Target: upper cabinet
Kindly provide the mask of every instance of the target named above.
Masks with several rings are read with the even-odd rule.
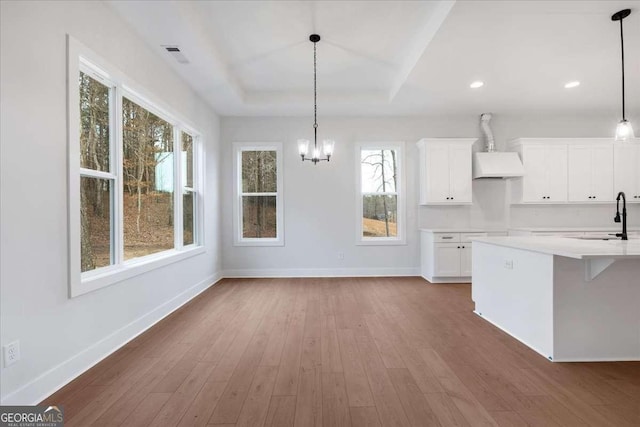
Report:
[[[640,141],[633,143],[626,142],[614,144],[613,151],[614,163],[615,167],[614,174],[614,197],[620,191],[624,191],[628,202],[640,202]]]
[[[612,138],[520,138],[510,142],[510,150],[519,152],[526,170],[523,177],[512,181],[512,203],[552,204],[559,203],[593,203],[614,201],[618,191],[625,191],[628,201],[640,203],[640,173],[637,168],[640,163],[640,141],[614,145]]]
[[[546,143],[535,140],[520,139],[511,144],[511,148],[519,153],[523,162],[525,173],[523,177],[514,180],[513,187],[516,200],[522,203],[559,203],[567,201],[567,145],[560,143]]]
[[[418,141],[417,145],[419,149],[420,205],[427,205],[432,204],[439,205],[463,205],[472,203],[472,146],[477,138],[429,138]]]
[[[614,163],[613,144],[577,144],[568,146],[568,201],[573,202],[610,202],[614,200]]]

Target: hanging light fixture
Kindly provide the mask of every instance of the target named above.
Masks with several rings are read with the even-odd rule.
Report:
[[[313,150],[309,158],[309,149],[310,141],[306,139],[298,139],[298,147],[299,153],[303,161],[307,160],[312,162],[314,165],[321,161],[329,161],[333,153],[335,141],[328,139],[322,140],[322,150],[318,147],[317,138],[317,130],[318,126],[317,119],[317,64],[316,45],[319,40],[320,42],[320,36],[316,34],[311,34],[309,40],[313,42],[314,62],[314,122],[313,126],[314,130],[314,143]]]
[[[617,141],[626,141],[629,139],[634,138],[634,134],[633,129],[630,123],[626,118],[625,113],[625,79],[624,56],[623,22],[623,19],[630,15],[631,11],[630,9],[624,9],[612,15],[611,20],[620,22],[621,53],[622,63],[622,119],[618,124],[616,128],[615,139]]]

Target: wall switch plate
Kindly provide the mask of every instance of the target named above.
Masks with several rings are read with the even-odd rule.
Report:
[[[504,263],[504,268],[507,269],[512,270],[513,268],[513,260],[505,260]]]
[[[20,360],[20,352],[19,341],[15,341],[3,346],[3,350],[4,366],[7,367],[15,363]]]

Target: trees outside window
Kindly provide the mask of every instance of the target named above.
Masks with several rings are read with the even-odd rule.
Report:
[[[69,93],[69,125],[70,141],[69,158],[70,294],[75,296],[131,276],[136,268],[145,270],[165,264],[172,257],[185,257],[202,250],[200,207],[200,144],[198,134],[180,120],[125,86],[125,78],[115,70],[106,71],[81,55],[89,50],[70,40],[69,70],[70,78]]]
[[[281,149],[279,144],[235,144],[236,168],[235,174],[236,186],[236,236],[235,243],[243,245],[281,245],[283,241],[282,224],[282,182]]]
[[[126,98],[122,99],[123,131],[123,160],[122,169],[123,205],[124,259],[132,259],[174,248],[174,176],[173,125]]]
[[[98,81],[84,72],[79,72],[80,130],[80,190],[81,272],[111,265],[114,261],[112,226],[113,214],[111,210],[115,175],[111,170],[111,113],[113,88]]]
[[[365,144],[358,148],[359,189],[358,200],[358,241],[363,244],[390,243],[402,243],[404,239],[403,230],[404,201],[402,190],[402,144],[376,145]]]

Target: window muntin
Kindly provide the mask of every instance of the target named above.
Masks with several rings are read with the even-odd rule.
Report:
[[[200,138],[193,128],[127,86],[127,78],[106,64],[96,55],[76,41],[68,38],[69,56],[69,158],[70,296],[77,296],[167,264],[204,252],[201,235],[202,207],[199,202],[199,189],[201,185],[201,155]],[[163,215],[146,216],[162,223],[173,223],[164,234],[155,232],[145,242],[147,248],[125,247],[125,195],[127,187],[135,187],[136,194],[138,181],[126,182],[136,176],[125,166],[125,161],[142,160],[148,163],[140,188],[153,194],[155,203],[171,197],[171,202],[161,203]],[[145,156],[125,156],[126,103],[158,121],[160,125],[146,131],[139,131],[137,135],[150,140],[138,147],[154,147],[143,151]],[[182,152],[181,134],[188,134],[190,141],[185,153]],[[185,197],[174,197],[175,188],[183,189]],[[159,239],[162,244],[157,250],[148,250],[149,244],[157,244]],[[181,152],[181,158],[174,158],[174,152]],[[130,211],[137,213],[137,201]],[[140,203],[141,211],[149,204]],[[144,236],[134,235],[140,242]],[[193,208],[182,205],[188,201]],[[185,223],[182,216],[189,216]],[[126,243],[136,242],[127,238]],[[142,215],[139,223],[144,224]]]
[[[283,245],[282,220],[282,204],[281,189],[282,183],[281,150],[279,144],[236,144],[236,164],[237,168],[235,176],[237,193],[236,216],[235,226],[236,234],[235,243],[242,245]]]
[[[403,206],[404,201],[402,193],[402,144],[391,144],[389,145],[364,145],[359,148],[358,157],[359,180],[358,205],[358,241],[363,244],[404,243],[403,223],[402,223],[404,212]]]

